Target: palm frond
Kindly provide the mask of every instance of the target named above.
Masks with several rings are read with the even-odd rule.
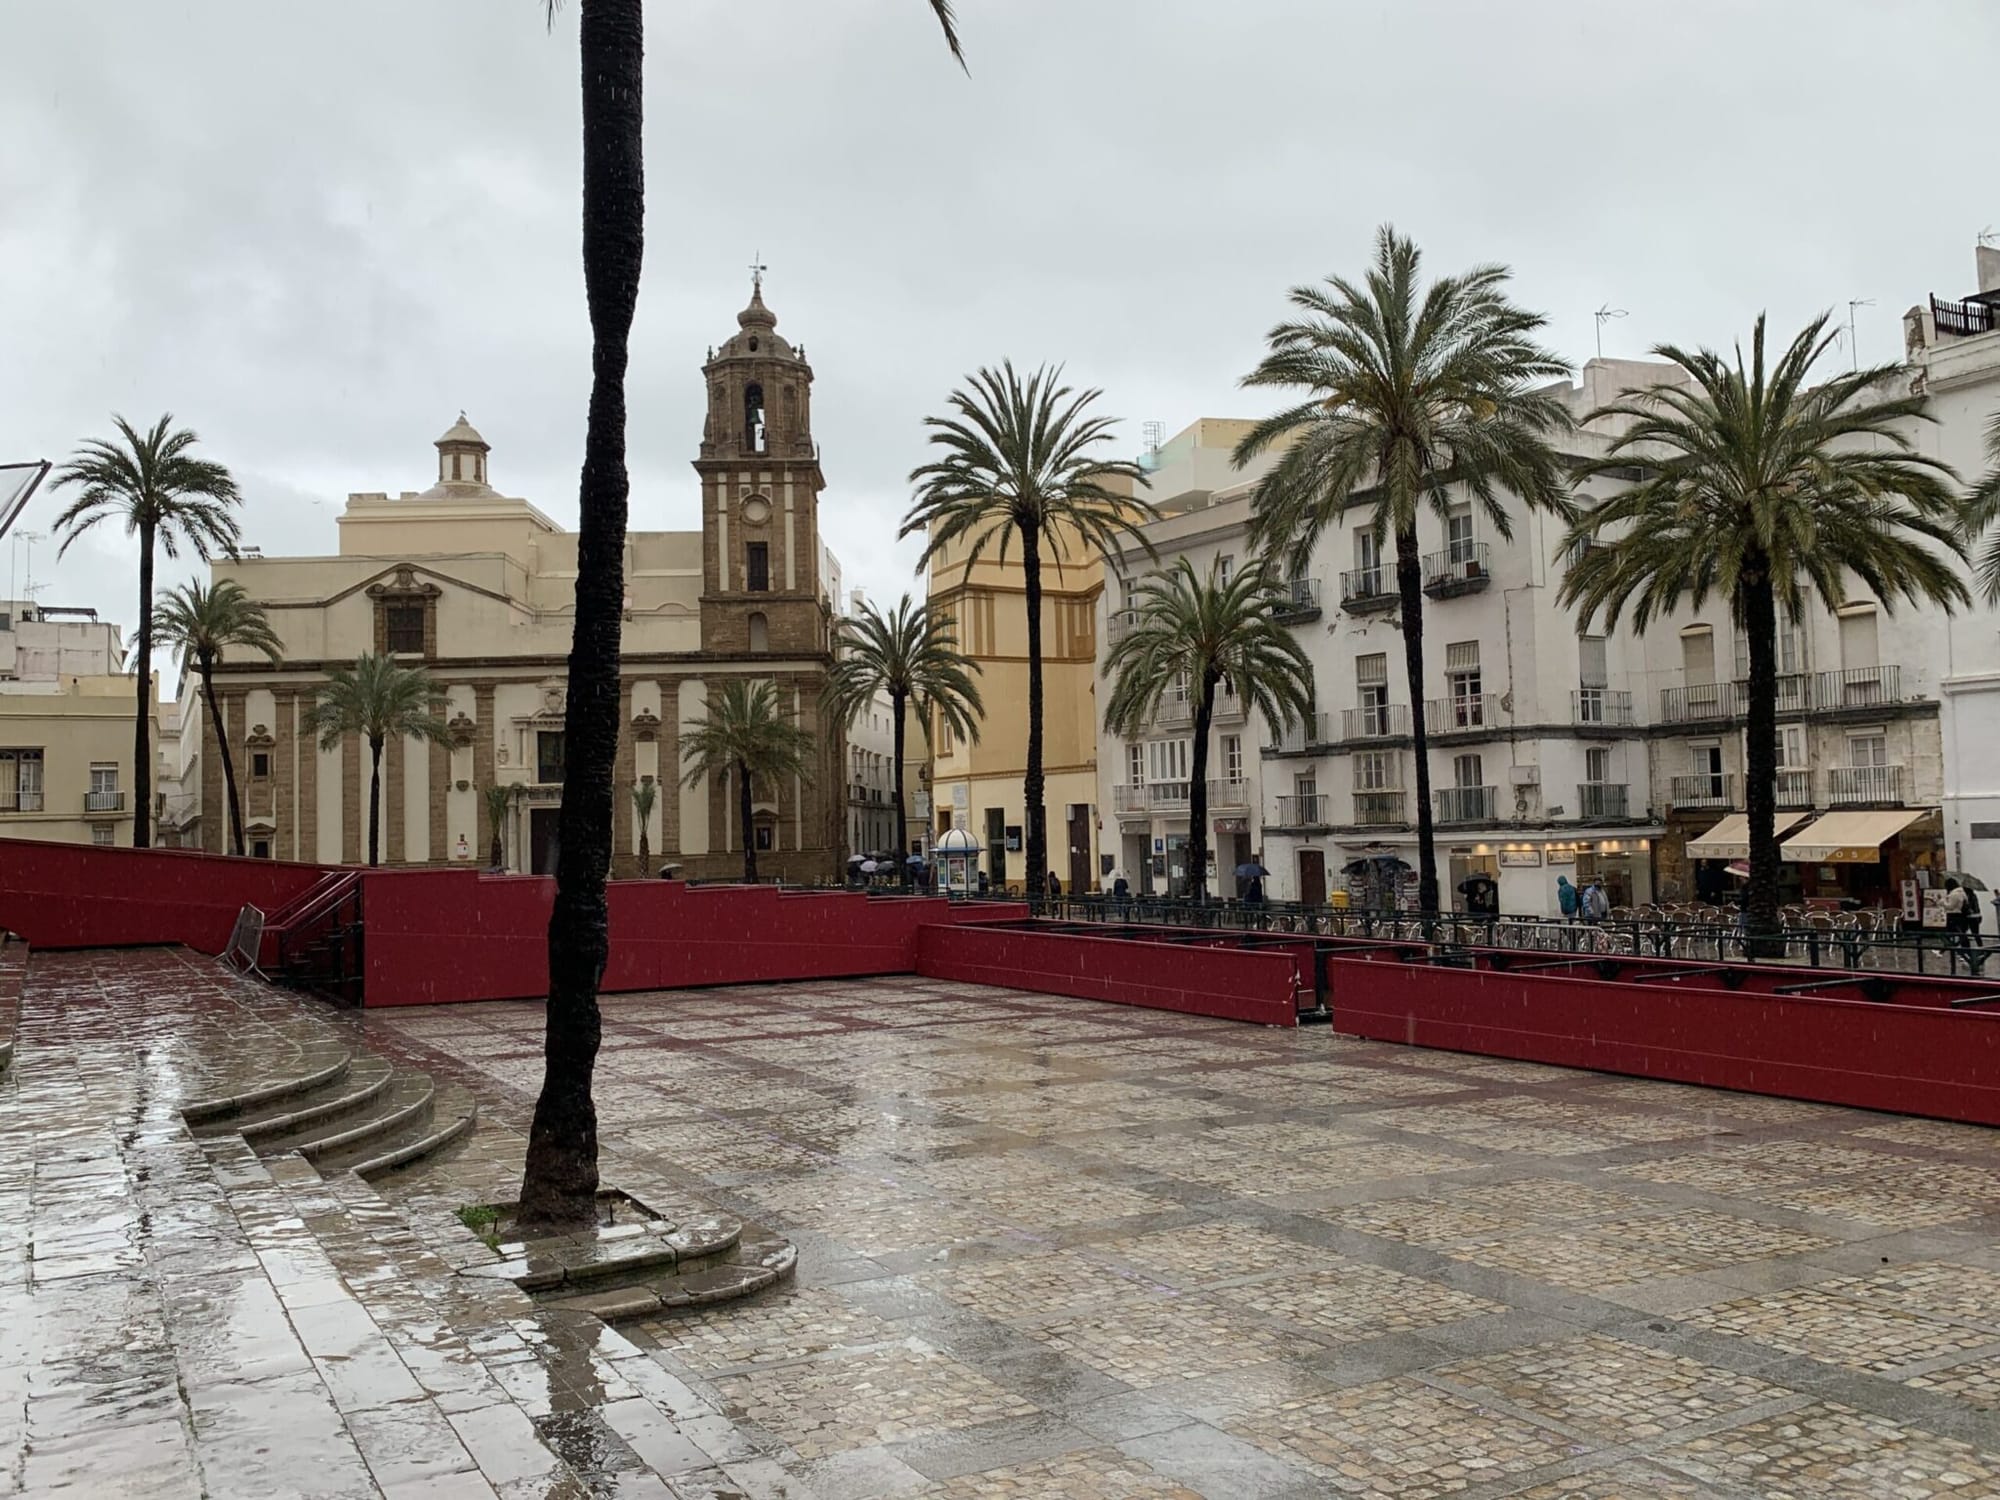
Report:
[[[681,739],[684,785],[697,788],[708,778],[741,765],[747,767],[753,781],[810,776],[819,741],[782,711],[775,686],[771,682],[731,679],[724,683],[702,712],[684,727]]]
[[[838,622],[835,658],[822,694],[831,722],[847,725],[879,694],[919,705],[928,736],[933,713],[958,736],[976,742],[984,705],[973,677],[982,667],[959,653],[951,626],[905,595],[886,617],[865,603],[855,617]]]
[[[445,693],[423,669],[400,666],[391,656],[364,652],[351,668],[334,669],[320,689],[310,719],[323,750],[335,750],[350,733],[376,744],[396,737],[413,737],[432,742],[448,742],[449,732],[443,716]]]

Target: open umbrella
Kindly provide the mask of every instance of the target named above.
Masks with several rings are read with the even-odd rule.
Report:
[[[1270,873],[1258,860],[1252,859],[1244,862],[1235,867],[1234,874],[1238,880],[1245,880],[1268,877]]]
[[[1986,882],[1971,873],[1962,871],[1946,871],[1940,878],[1956,880],[1962,888],[1977,891],[1983,891],[1989,888]]]
[[[1727,873],[1739,879],[1748,879],[1751,872],[1748,862],[1740,860],[1729,863],[1725,868]]]

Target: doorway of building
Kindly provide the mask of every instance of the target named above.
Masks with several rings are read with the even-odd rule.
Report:
[[[1069,850],[1067,893],[1074,895],[1087,892],[1091,884],[1091,817],[1094,810],[1089,804],[1070,804],[1067,810],[1067,835]]]
[[[1302,904],[1315,906],[1325,904],[1327,894],[1324,851],[1313,849],[1298,850],[1299,900]]]
[[[1454,853],[1449,856],[1448,890],[1444,894],[1447,902],[1453,910],[1475,911],[1472,899],[1464,889],[1465,883],[1477,876],[1494,883],[1484,889],[1496,902],[1485,914],[1497,910],[1497,884],[1499,876],[1497,859],[1491,855],[1470,855]]]
[[[529,873],[555,875],[559,848],[558,832],[560,807],[539,807],[530,809],[530,862],[528,867]]]

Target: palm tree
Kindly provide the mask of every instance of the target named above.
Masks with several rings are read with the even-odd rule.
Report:
[[[1545,321],[1506,298],[1507,268],[1492,264],[1420,284],[1420,251],[1386,224],[1378,231],[1374,264],[1362,284],[1331,276],[1326,285],[1293,287],[1288,299],[1305,315],[1271,329],[1268,354],[1243,384],[1305,389],[1305,400],[1258,423],[1235,450],[1238,465],[1282,441],[1291,443],[1254,491],[1253,542],[1285,553],[1295,574],[1304,573],[1319,534],[1355,510],[1367,517],[1376,546],[1393,537],[1416,770],[1420,910],[1439,910],[1424,701],[1422,568],[1416,528],[1424,510],[1447,517],[1456,488],[1473,497],[1498,537],[1512,536],[1505,495],[1568,517],[1569,473],[1554,441],[1571,427],[1569,411],[1551,382],[1569,375],[1569,366],[1532,339]]]
[[[1987,531],[2000,516],[2000,414],[1996,414],[1989,424],[1985,437],[1986,454],[1992,467],[1971,491],[1966,500],[1965,532],[1968,543]],[[2000,532],[1996,532],[1987,542],[1975,565],[1975,575],[1988,603],[2000,603]]]
[[[658,783],[648,776],[631,787],[632,804],[639,823],[638,848],[637,858],[639,871],[642,878],[651,874],[650,819],[657,801]]]
[[[1776,933],[1779,854],[1775,829],[1778,611],[1799,617],[1810,584],[1831,609],[1844,601],[1850,573],[1888,611],[1899,598],[1951,608],[1969,597],[1945,553],[1954,549],[1962,516],[1946,464],[1918,453],[1901,425],[1926,417],[1923,396],[1883,396],[1894,366],[1839,374],[1812,388],[1805,384],[1812,366],[1833,342],[1824,313],[1805,327],[1767,370],[1764,317],[1756,321],[1748,370],[1739,344],[1733,362],[1710,350],[1660,345],[1652,353],[1681,367],[1689,381],[1627,392],[1589,417],[1622,423],[1602,457],[1580,468],[1585,475],[1607,475],[1639,465],[1641,478],[1583,511],[1569,530],[1575,559],[1562,583],[1561,598],[1578,608],[1585,629],[1597,618],[1613,629],[1628,605],[1639,630],[1685,603],[1698,610],[1712,593],[1725,600],[1748,648],[1745,806],[1750,848],[1746,927],[1753,939]]]
[[[886,618],[864,602],[856,617],[841,620],[836,627],[836,661],[825,686],[828,721],[847,726],[879,693],[889,696],[893,721],[893,776],[898,859],[904,885],[909,885],[909,841],[905,795],[905,706],[914,703],[928,738],[933,713],[959,737],[976,742],[983,705],[972,675],[982,669],[958,652],[951,627],[906,595]]]
[[[368,850],[369,867],[379,865],[381,761],[385,745],[391,737],[412,737],[428,742],[449,743],[449,733],[442,714],[444,694],[423,669],[399,667],[392,656],[364,652],[351,669],[335,669],[320,690],[311,721],[323,750],[335,750],[350,733],[367,739],[371,760]]]
[[[1117,550],[1122,539],[1135,539],[1152,555],[1140,526],[1158,516],[1151,504],[1112,488],[1116,480],[1144,484],[1144,473],[1135,463],[1094,457],[1090,450],[1111,439],[1113,419],[1088,413],[1101,391],[1061,385],[1061,369],[1044,367],[1023,380],[1008,361],[998,371],[982,368],[948,398],[955,416],[925,418],[932,444],[944,450],[943,456],[911,472],[918,491],[898,536],[929,532],[918,572],[953,544],[966,543],[965,577],[991,547],[1003,563],[1016,536],[1021,546],[1029,678],[1026,768],[1024,779],[1027,890],[1038,895],[1047,887],[1047,845],[1043,763],[1042,567],[1046,559],[1059,567]]]
[[[727,680],[699,718],[690,721],[682,734],[683,784],[697,788],[711,775],[731,774],[735,779],[744,856],[744,880],[754,882],[757,878],[754,826],[753,789],[755,781],[776,782],[785,777],[808,776],[819,747],[815,736],[795,724],[781,711],[775,686],[768,681]]]
[[[1166,572],[1143,579],[1137,589],[1135,623],[1108,653],[1103,672],[1114,681],[1104,714],[1107,729],[1132,740],[1144,735],[1169,688],[1183,685],[1195,697],[1189,793],[1188,894],[1198,901],[1206,897],[1208,740],[1218,685],[1233,695],[1246,710],[1254,706],[1265,717],[1274,741],[1294,719],[1302,721],[1313,711],[1314,679],[1309,658],[1288,629],[1274,620],[1274,609],[1289,596],[1262,561],[1225,580],[1198,574],[1185,556]]]
[[[55,489],[76,488],[78,497],[53,523],[62,540],[59,557],[81,536],[106,519],[122,520],[127,533],[139,540],[139,611],[135,642],[134,848],[151,846],[152,759],[150,740],[155,550],[176,559],[184,547],[200,559],[235,555],[240,532],[230,509],[241,501],[234,479],[223,465],[191,454],[199,436],[188,428],[175,429],[169,412],[142,434],[116,413],[112,419],[123,441],[96,439],[85,442],[58,474]]]
[[[231,646],[262,652],[274,665],[282,660],[282,646],[263,609],[233,580],[223,579],[206,588],[198,580],[160,594],[151,627],[157,644],[177,649],[183,672],[192,658],[218,746],[228,808],[229,826],[235,854],[242,857],[246,851],[239,797],[230,745],[211,676],[217,659]]]
[[[580,0],[580,45],[583,140],[583,263],[593,348],[593,373],[579,494],[578,567],[565,725],[565,793],[559,814],[556,895],[548,932],[549,970],[544,1079],[534,1112],[518,1209],[521,1224],[541,1227],[574,1226],[594,1220],[598,1184],[596,1118],[591,1088],[601,1031],[596,994],[609,949],[605,875],[611,852],[625,534],[628,508],[625,377],[643,254],[643,0]],[[960,51],[950,0],[929,0],[955,57]],[[550,25],[561,0],[545,0]]]
[[[505,869],[505,823],[521,792],[520,783],[501,783],[487,786],[483,793],[490,831],[489,866],[495,870]]]

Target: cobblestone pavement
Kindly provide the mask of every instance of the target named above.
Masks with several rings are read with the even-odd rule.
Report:
[[[864,1497],[1680,1497],[2000,1497],[2000,1134],[1970,1128],[906,978],[609,999],[599,1078],[606,1180],[653,1202],[715,1205],[787,1234],[801,1249],[797,1283],[752,1301],[609,1329],[451,1272],[468,1248],[453,1208],[512,1194],[539,1065],[539,1006],[495,1004],[338,1016],[233,981],[200,959],[138,952],[36,958],[22,1005],[20,1053],[0,1092],[0,1458],[0,1493],[77,1483],[81,1494]],[[474,1135],[432,1163],[370,1185],[189,1140],[175,1111],[272,1048],[307,1057],[329,1037],[364,1042],[467,1084],[483,1106]]]

